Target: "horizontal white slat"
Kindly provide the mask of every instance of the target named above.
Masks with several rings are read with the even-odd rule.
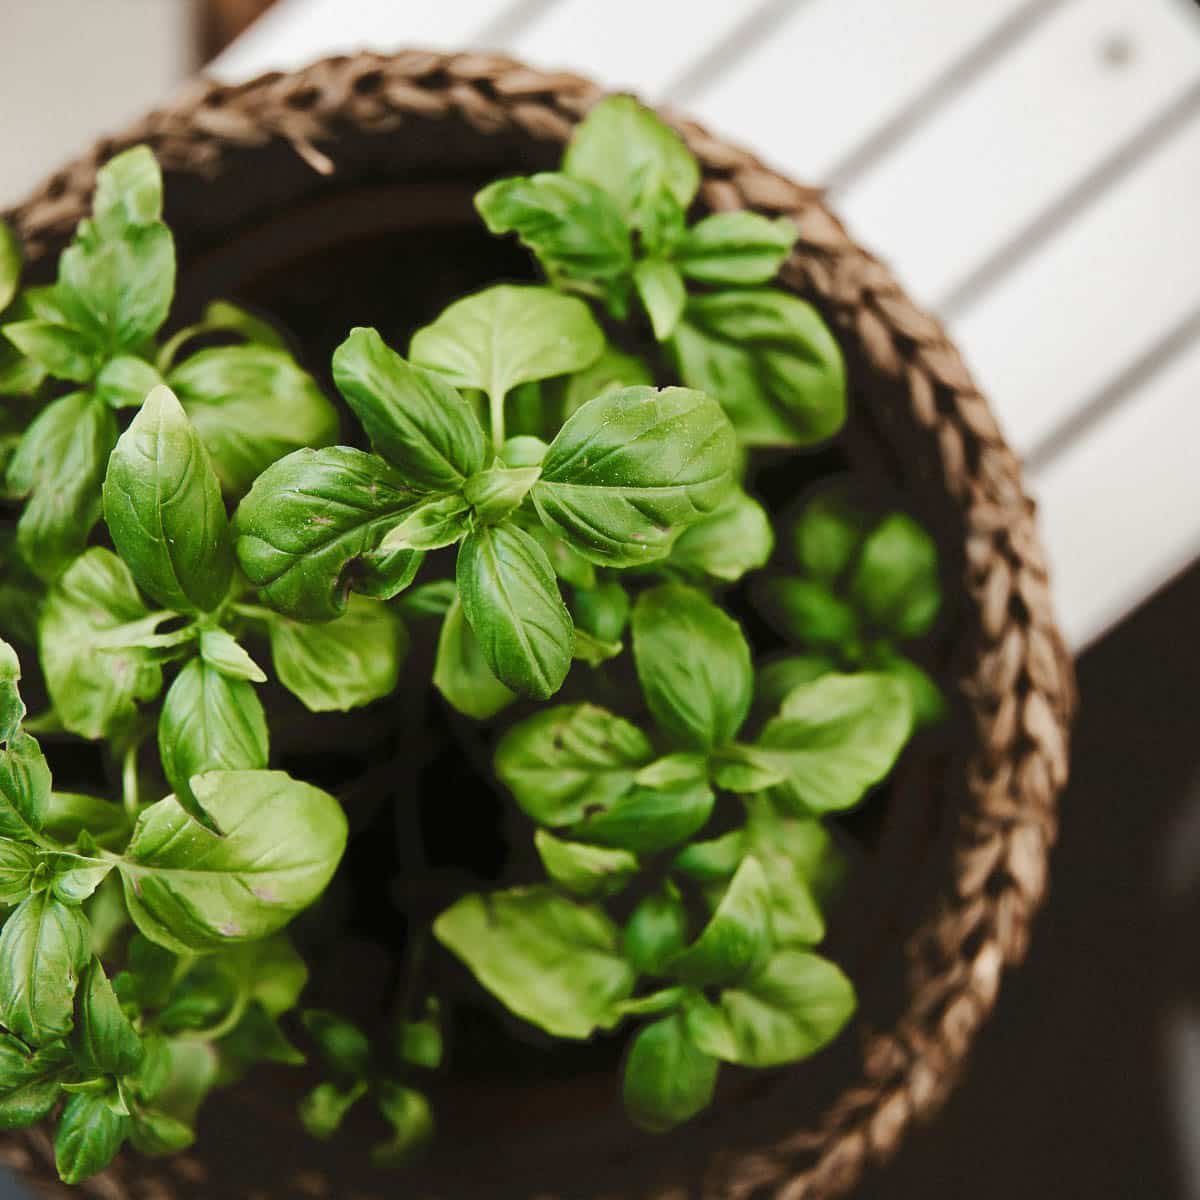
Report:
[[[1083,0],[1058,10],[1023,43],[978,76],[967,90],[890,151],[838,199],[838,209],[865,243],[879,247],[908,289],[926,302],[936,302],[1063,194],[1200,77],[1200,16],[1173,0]],[[1194,218],[1178,208],[1173,220],[1184,223]],[[1111,53],[1128,55],[1126,61],[1111,61]]]
[[[953,322],[954,333],[984,391],[990,396],[1009,439],[1020,452],[1029,453],[1106,383],[1200,300],[1200,122],[1193,122],[1072,222],[1060,234]]]
[[[687,103],[690,111],[715,130],[761,151],[772,164],[807,182],[822,182],[835,165],[941,74],[1022,7],[1023,0],[797,0],[792,17]]]
[[[568,69],[584,73],[610,88],[633,90],[649,100],[658,100],[669,85],[736,27],[753,5],[734,3],[697,4],[694,0],[561,0],[516,35],[506,49],[535,66]]]
[[[226,82],[239,82],[269,70],[293,70],[324,56],[367,49],[383,52],[402,48],[455,49],[478,48],[473,42],[504,7],[493,0],[286,0],[281,0],[206,68],[206,73]]]
[[[1069,644],[1081,650],[1200,554],[1200,472],[1196,447],[1200,445],[1200,346],[1199,342],[1145,384],[1133,398],[1031,478],[1031,487],[1040,504],[1039,525],[1049,554],[1057,613]]]

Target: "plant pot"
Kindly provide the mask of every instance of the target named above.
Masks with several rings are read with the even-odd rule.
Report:
[[[749,208],[794,218],[801,235],[781,283],[818,306],[840,340],[850,376],[851,420],[835,451],[863,481],[893,488],[939,538],[948,604],[929,658],[955,712],[942,734],[918,743],[890,791],[852,831],[865,859],[832,921],[832,951],[854,977],[861,1003],[855,1022],[826,1053],[795,1067],[732,1080],[709,1113],[666,1137],[635,1133],[619,1114],[613,1043],[566,1052],[534,1044],[505,1069],[445,1082],[436,1094],[442,1138],[425,1165],[403,1178],[372,1172],[354,1124],[325,1146],[304,1138],[293,1114],[305,1080],[262,1070],[203,1111],[196,1150],[161,1163],[127,1154],[86,1189],[100,1196],[244,1197],[509,1195],[531,1197],[829,1197],[846,1193],[869,1165],[887,1160],[913,1121],[933,1114],[955,1083],[975,1034],[993,1005],[1004,968],[1021,960],[1045,885],[1057,797],[1067,778],[1067,731],[1074,699],[1071,665],[1053,620],[1044,562],[1018,464],[940,324],[910,303],[885,267],[850,239],[816,191],[798,186],[687,122],[678,125],[703,166],[702,208]],[[98,164],[139,141],[154,148],[166,172],[167,218],[176,235],[181,273],[175,319],[185,320],[217,294],[250,301],[304,331],[301,356],[317,372],[348,325],[375,323],[393,345],[468,288],[529,269],[520,253],[487,238],[470,204],[474,191],[497,175],[551,168],[575,122],[601,93],[577,76],[543,74],[496,56],[411,53],[334,59],[232,88],[199,82],[172,103],[67,167],[11,214],[36,278],[44,277],[75,223],[87,213]],[[9,1138],[6,1158],[58,1195],[43,1134]],[[337,978],[362,999],[391,967],[348,946]],[[784,485],[799,493],[817,459],[791,459]]]

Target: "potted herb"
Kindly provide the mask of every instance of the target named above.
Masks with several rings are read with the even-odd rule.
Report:
[[[211,300],[193,324],[171,323],[176,254],[155,155],[135,145],[100,168],[91,209],[59,258],[53,283],[20,284],[16,238],[0,240],[4,482],[11,514],[0,595],[0,761],[0,1126],[50,1124],[59,1178],[74,1184],[107,1167],[123,1146],[148,1157],[183,1153],[232,1085],[252,1089],[265,1064],[304,1080],[287,1119],[336,1151],[368,1134],[364,1170],[434,1164],[456,1072],[480,1039],[533,1045],[546,1058],[593,1046],[632,1126],[661,1135],[699,1117],[723,1082],[807,1059],[835,1040],[855,1011],[854,979],[820,948],[855,837],[833,822],[887,779],[917,728],[943,729],[949,709],[926,665],[944,589],[934,542],[894,494],[822,487],[795,512],[796,474],[819,479],[822,462],[801,453],[838,435],[847,414],[844,351],[815,306],[774,283],[799,234],[792,219],[695,208],[702,170],[678,133],[630,98],[596,103],[554,169],[492,179],[473,200],[491,235],[516,238],[537,262],[538,282],[479,281],[401,337],[351,321],[331,337],[327,388],[300,366],[270,315]],[[384,983],[338,1006],[338,962],[350,942],[385,958]]]

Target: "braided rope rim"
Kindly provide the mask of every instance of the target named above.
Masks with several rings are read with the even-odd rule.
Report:
[[[1056,804],[1068,772],[1068,732],[1075,701],[1072,665],[1054,622],[1044,559],[1018,464],[943,327],[908,300],[888,269],[853,241],[814,189],[800,187],[690,122],[673,119],[703,167],[702,201],[715,211],[746,207],[795,220],[800,241],[781,275],[785,285],[818,299],[844,342],[855,341],[875,374],[899,397],[886,418],[929,447],[934,487],[958,515],[964,535],[964,600],[971,650],[959,688],[975,724],[963,798],[952,833],[952,873],[908,945],[909,993],[895,1026],[864,1039],[861,1074],[826,1112],[818,1125],[751,1152],[718,1154],[708,1166],[698,1194],[712,1198],[802,1200],[842,1195],[855,1186],[868,1164],[886,1162],[913,1121],[934,1114],[954,1086],[973,1038],[995,1002],[1003,969],[1024,958],[1032,919],[1045,894],[1049,851],[1056,834]],[[294,73],[272,73],[233,88],[199,79],[172,102],[64,168],[9,214],[31,260],[41,256],[86,213],[99,164],[133,143],[148,142],[166,169],[216,175],[227,154],[285,139],[317,172],[330,172],[339,127],[384,133],[409,118],[458,118],[485,134],[512,132],[540,141],[564,142],[579,118],[603,94],[595,84],[571,74],[539,72],[500,55],[407,52],[326,59]],[[10,1160],[44,1179],[46,1145],[38,1135],[6,1149]],[[92,1192],[113,1198],[131,1194],[114,1178],[100,1177]]]

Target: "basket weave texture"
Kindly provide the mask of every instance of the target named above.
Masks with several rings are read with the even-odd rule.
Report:
[[[846,349],[872,376],[861,399],[898,454],[901,473],[950,515],[960,541],[961,590],[951,687],[970,716],[945,803],[948,845],[940,878],[906,947],[907,975],[904,1000],[886,1029],[862,1031],[858,1073],[816,1123],[755,1146],[692,1154],[699,1163],[688,1181],[647,1185],[648,1171],[635,1194],[677,1200],[691,1196],[807,1200],[844,1195],[870,1165],[887,1161],[913,1122],[934,1114],[953,1087],[976,1032],[993,1007],[1004,969],[1025,955],[1032,919],[1046,892],[1048,854],[1056,832],[1056,802],[1068,773],[1068,730],[1075,699],[1072,666],[1054,622],[1044,560],[1018,463],[942,325],[911,303],[885,266],[853,241],[814,189],[799,186],[695,125],[671,116],[704,169],[701,202],[711,210],[746,208],[794,219],[800,237],[781,282],[819,304]],[[221,174],[230,156],[285,141],[318,173],[336,171],[339,136],[347,130],[384,135],[409,121],[444,121],[482,133],[560,144],[602,92],[575,75],[535,71],[502,56],[413,52],[328,59],[299,72],[268,75],[235,88],[199,80],[169,104],[63,169],[9,215],[32,262],[54,250],[89,207],[97,166],[127,146],[146,141],[168,171],[211,177]],[[203,1141],[195,1154],[162,1164],[125,1163],[87,1188],[104,1197],[213,1195],[206,1190]],[[8,1140],[4,1155],[55,1195],[43,1134]],[[310,1181],[309,1195],[338,1195],[325,1180]],[[302,1194],[281,1181],[280,1195]]]

